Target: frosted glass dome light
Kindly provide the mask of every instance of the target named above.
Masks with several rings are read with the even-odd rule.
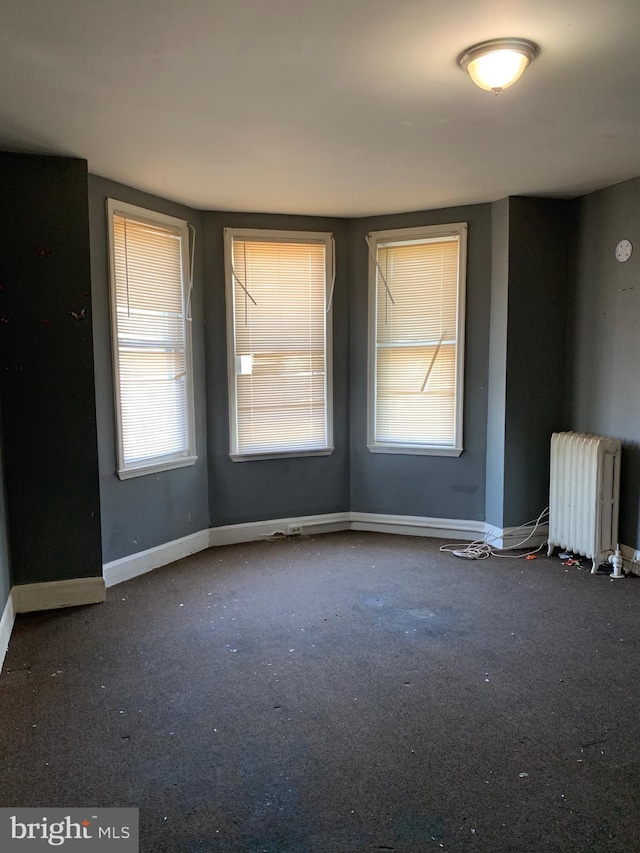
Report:
[[[457,59],[459,66],[467,71],[475,84],[483,89],[497,94],[517,81],[528,65],[539,54],[539,47],[532,42],[521,39],[497,39],[476,44],[464,51]]]

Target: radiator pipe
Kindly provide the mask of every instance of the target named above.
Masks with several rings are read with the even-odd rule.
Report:
[[[623,569],[623,560],[618,543],[615,553],[610,555],[608,558],[608,562],[612,564],[613,568],[613,572],[610,578],[615,579],[624,578]]]

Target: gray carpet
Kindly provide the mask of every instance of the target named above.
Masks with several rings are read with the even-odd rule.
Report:
[[[465,561],[439,553],[437,540],[360,533],[342,533],[212,549],[108,590],[107,604],[18,617],[0,683],[0,806],[139,806],[142,852],[333,853],[445,851],[500,853],[640,851],[640,687],[637,640],[640,621],[640,580],[615,581],[562,565],[558,559]]]

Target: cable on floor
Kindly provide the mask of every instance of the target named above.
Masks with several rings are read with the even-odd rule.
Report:
[[[506,554],[505,551],[526,549],[526,544],[533,537],[540,526],[548,519],[549,511],[547,506],[537,518],[509,530],[510,536],[521,531],[531,530],[521,541],[501,549],[492,548],[492,543],[501,538],[499,534],[487,534],[482,539],[467,543],[448,543],[441,546],[439,551],[451,553],[460,558],[467,559],[487,559],[491,556],[517,558],[525,558],[538,553],[548,543],[544,542],[536,548],[520,554]]]

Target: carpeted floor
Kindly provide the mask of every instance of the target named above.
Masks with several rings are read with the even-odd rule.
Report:
[[[352,532],[212,549],[108,590],[107,604],[18,617],[0,683],[0,806],[139,806],[142,853],[161,851],[263,853],[337,853],[447,851],[498,853],[640,851],[640,687],[637,638],[640,619],[640,580],[617,580],[563,567],[558,559],[465,561],[439,553],[437,540]]]

